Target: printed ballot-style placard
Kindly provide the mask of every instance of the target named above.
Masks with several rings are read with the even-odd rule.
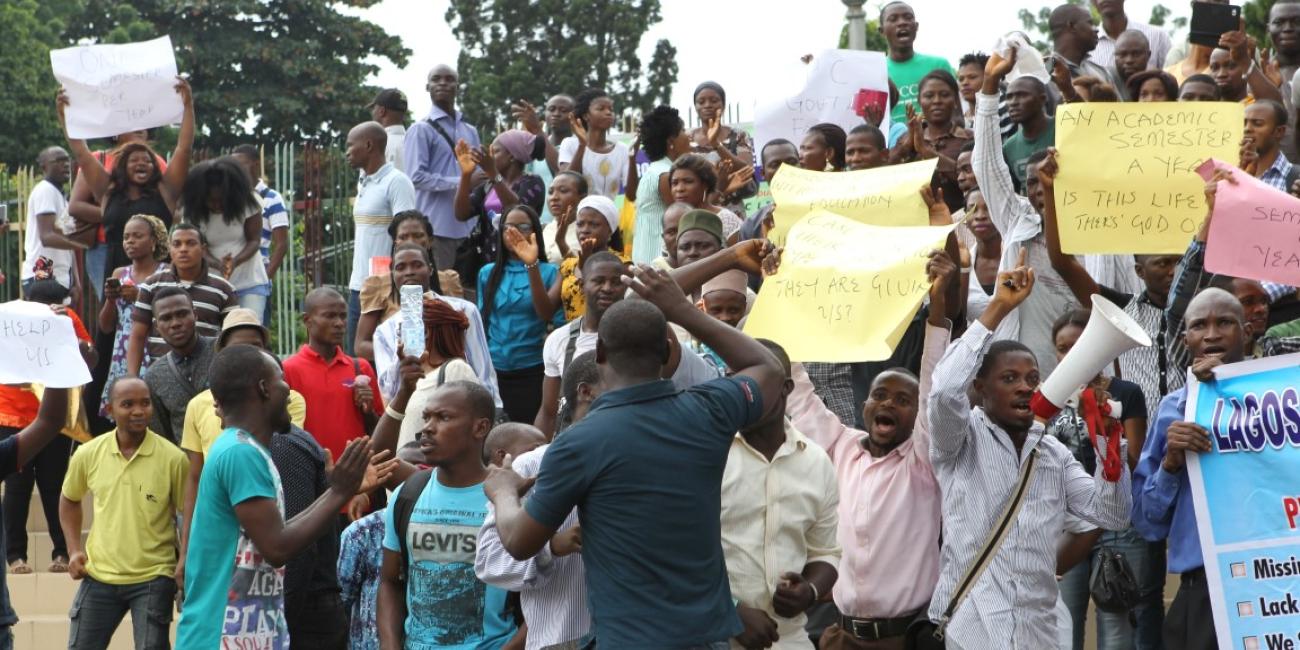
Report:
[[[1216,168],[1230,170],[1234,182],[1220,181],[1215,194],[1215,206],[1209,230],[1204,264],[1208,270],[1217,273],[1300,287],[1300,199],[1274,188],[1234,166],[1218,160],[1209,160],[1197,170],[1208,181]]]
[[[1209,430],[1213,451],[1187,454],[1187,467],[1219,647],[1239,650],[1300,649],[1300,492],[1296,482],[1300,468],[1300,353],[1230,364],[1217,369],[1215,382],[1202,383],[1189,376],[1186,417]]]
[[[1060,171],[1055,182],[1055,199],[1063,251],[1074,254],[1105,253],[1179,254],[1205,219],[1204,182],[1195,171],[1208,159],[1235,160],[1241,138],[1244,108],[1236,102],[1152,102],[1148,103],[1081,103],[1058,106],[1055,122],[1056,146],[1060,153]]]
[[[175,90],[177,67],[169,35],[148,41],[114,45],[85,45],[49,51],[54,75],[66,90],[69,101],[66,113],[68,135],[78,139],[110,137],[131,131],[156,127],[180,122],[184,112],[182,100]]]
[[[770,190],[775,204],[774,227],[768,236],[776,246],[783,246],[792,226],[814,210],[821,209],[868,225],[887,226],[925,226],[929,224],[928,209],[920,195],[921,187],[929,184],[938,160],[931,160],[846,172],[822,172],[806,170],[789,165],[782,166],[771,183]]]
[[[888,359],[931,286],[925,271],[930,249],[940,248],[953,226],[886,227],[869,225],[822,210],[815,210],[792,227],[778,273],[767,278],[743,329],[750,336],[771,339],[782,345],[793,361],[822,362],[852,362]]]
[[[755,115],[755,143],[758,149],[773,139],[786,139],[798,146],[810,127],[820,123],[833,123],[847,131],[863,123],[866,106],[873,103],[882,108],[882,122],[879,126],[883,133],[889,133],[890,117],[888,74],[885,55],[881,52],[829,49],[816,54],[810,64],[792,62],[786,67],[771,71],[774,77],[768,86],[778,98],[757,107]]]
[[[37,383],[54,388],[79,387],[91,381],[90,373],[80,353],[78,341],[70,317],[54,314],[48,305],[23,301],[11,301],[0,305],[0,360],[0,384],[18,384]]]

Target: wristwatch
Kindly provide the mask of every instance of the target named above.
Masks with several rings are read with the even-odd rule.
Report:
[[[504,184],[505,180],[502,174],[498,173],[491,181],[495,184],[501,183]]]

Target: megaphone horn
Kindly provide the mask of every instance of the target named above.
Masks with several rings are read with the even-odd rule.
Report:
[[[1151,346],[1152,340],[1137,322],[1116,305],[1100,295],[1094,294],[1091,298],[1093,307],[1089,321],[1073,348],[1069,351],[1049,377],[1041,385],[1031,402],[1031,408],[1039,417],[1050,418],[1082,386],[1088,383],[1108,365],[1125,352],[1133,348]]]

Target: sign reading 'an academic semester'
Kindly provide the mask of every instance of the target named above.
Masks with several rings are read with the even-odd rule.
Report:
[[[1058,108],[1054,128],[1061,169],[1054,185],[1062,248],[1071,254],[1108,253],[1180,254],[1206,217],[1203,182],[1196,169],[1208,159],[1236,160],[1244,111],[1240,104],[1228,102],[1184,103],[1152,102],[1148,103],[1087,103],[1063,105]]]

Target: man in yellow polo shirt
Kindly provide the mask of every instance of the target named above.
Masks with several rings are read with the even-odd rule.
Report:
[[[169,629],[176,589],[174,578],[178,543],[173,516],[181,510],[188,463],[184,454],[169,441],[147,429],[153,412],[149,388],[142,379],[126,376],[115,381],[109,392],[109,409],[117,428],[81,446],[72,456],[62,488],[58,515],[70,549],[69,576],[82,581],[70,614],[69,650],[105,649],[125,614],[130,610],[136,648],[153,650],[169,647]],[[94,521],[84,550],[81,543],[83,512],[81,501],[88,491],[94,495]]]
[[[189,528],[205,457],[210,447],[222,433],[224,428],[221,415],[215,404],[210,390],[204,390],[193,397],[186,407],[180,447],[188,458],[189,464],[181,529],[182,533],[180,557],[184,559]],[[269,351],[269,331],[262,325],[260,316],[248,308],[236,308],[226,314],[216,345],[217,352],[227,346],[243,344],[252,345]],[[300,428],[305,420],[306,410],[305,400],[300,393],[291,390],[287,406],[291,422]],[[184,578],[184,564],[183,560],[175,573],[175,583],[183,590]]]

